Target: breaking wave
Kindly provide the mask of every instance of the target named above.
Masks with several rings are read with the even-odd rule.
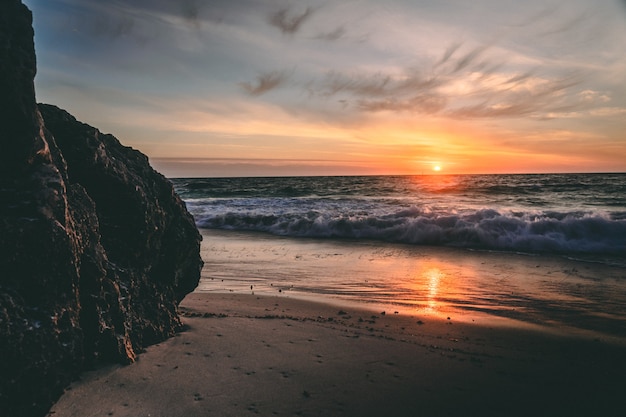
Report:
[[[304,212],[267,213],[263,211],[210,213],[196,214],[197,225],[201,228],[268,232],[276,235],[296,237],[367,239],[414,244],[437,245],[485,249],[536,252],[626,254],[626,220],[623,214],[617,219],[605,213],[574,212],[570,213],[550,212],[537,213],[501,212],[491,209],[483,209],[461,214],[443,213],[417,209],[406,209],[389,214],[377,215],[362,213],[341,214],[311,210]]]
[[[206,178],[173,180],[175,187],[185,201],[200,228],[266,232],[280,236],[349,239],[363,239],[412,244],[448,246],[477,249],[570,254],[598,254],[626,260],[626,174],[546,174],[542,175],[394,176],[350,177],[236,178]]]

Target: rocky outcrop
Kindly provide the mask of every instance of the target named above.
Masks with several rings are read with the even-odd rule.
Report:
[[[200,236],[190,215],[168,181],[152,169],[143,154],[120,144],[118,140],[76,120],[66,112],[53,106],[36,105],[33,81],[36,69],[31,14],[19,0],[1,0],[0,5],[0,376],[0,414],[9,416],[39,416],[44,414],[70,381],[82,370],[100,361],[132,362],[144,347],[172,335],[181,325],[177,313],[177,304],[197,285],[202,264],[199,254]]]
[[[78,192],[70,194],[70,200],[80,200],[79,207],[86,204],[85,196],[93,202],[96,218],[90,219],[91,211],[77,210],[73,217],[83,219],[77,223],[83,226],[97,220],[99,234],[94,234],[92,229],[80,230],[80,236],[90,236],[85,241],[92,250],[83,255],[80,261],[98,279],[86,282],[93,287],[80,292],[81,305],[97,313],[98,321],[87,326],[85,332],[98,324],[99,331],[96,335],[86,334],[92,352],[98,355],[114,354],[132,360],[135,349],[162,340],[180,326],[175,306],[197,285],[202,264],[199,255],[200,236],[193,220],[182,201],[175,193],[170,182],[151,168],[145,155],[131,148],[121,145],[117,139],[77,120],[65,111],[51,105],[39,105],[46,127],[52,134],[67,163],[67,182],[71,187],[78,186]],[[110,322],[120,321],[124,317],[122,329],[127,333],[132,346],[120,342],[116,349],[101,349],[100,344],[111,342],[97,337]],[[111,303],[101,301],[120,293],[119,311],[111,315]],[[106,313],[112,316],[102,322]]]

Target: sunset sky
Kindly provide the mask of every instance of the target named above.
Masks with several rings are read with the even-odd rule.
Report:
[[[170,177],[199,176],[402,174],[439,173],[626,172],[626,0],[473,0],[365,0],[343,1],[228,0],[23,0],[33,12],[38,69],[36,88],[38,101],[54,104],[148,155],[155,167]]]

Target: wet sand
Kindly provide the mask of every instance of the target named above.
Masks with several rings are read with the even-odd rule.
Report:
[[[511,416],[545,415],[556,416],[622,415],[626,382],[626,343],[620,338],[602,338],[556,334],[541,328],[511,327],[436,317],[376,312],[307,301],[282,296],[208,293],[192,293],[180,304],[186,331],[162,343],[149,348],[131,366],[113,366],[88,373],[71,386],[50,412],[50,416],[149,416],[153,417],[234,416]]]
[[[583,262],[556,255],[471,251],[465,249],[397,244],[381,242],[323,239],[297,239],[258,233],[210,230],[202,230],[203,240],[201,250],[205,263],[197,292],[208,292],[287,296],[334,303],[340,306],[353,305],[378,311],[396,310],[403,314],[414,314],[434,316],[445,320],[449,315],[461,320],[489,325],[496,321],[512,321],[511,326],[533,325],[550,326],[552,332],[570,333],[585,332],[600,337],[611,335],[618,338],[626,338],[626,264],[614,266],[596,262]]]

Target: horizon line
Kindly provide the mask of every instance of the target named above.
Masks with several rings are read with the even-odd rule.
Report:
[[[165,177],[169,179],[221,179],[244,178],[289,178],[338,177],[410,177],[429,176],[434,177],[457,176],[491,176],[504,175],[508,176],[537,175],[626,175],[626,172],[602,171],[595,171],[591,172],[537,172],[515,173],[443,173],[439,172],[427,173],[399,174],[365,174],[315,175],[248,175],[234,176],[230,175],[220,176],[194,176],[172,177]]]

